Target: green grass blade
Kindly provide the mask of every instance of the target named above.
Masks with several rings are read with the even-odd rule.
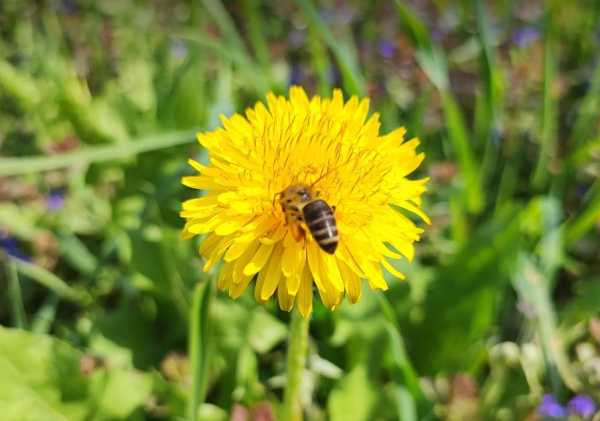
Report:
[[[574,154],[579,153],[583,145],[587,145],[591,138],[595,137],[599,134],[594,128],[597,123],[600,116],[600,62],[596,66],[592,76],[592,80],[590,88],[581,102],[575,123],[571,132],[569,140],[570,148]]]
[[[48,297],[45,302],[32,318],[31,326],[31,330],[33,333],[44,334],[48,334],[56,318],[57,314],[57,309],[59,301],[57,296],[53,295]]]
[[[222,3],[218,0],[201,0],[202,5],[217,25],[219,29],[229,45],[245,55],[249,59],[247,51],[244,43],[236,28],[235,24],[229,15]]]
[[[465,198],[466,208],[473,213],[477,213],[481,211],[485,202],[481,181],[464,116],[450,89],[447,64],[447,60],[441,48],[433,42],[424,24],[419,20],[414,12],[400,0],[395,0],[395,6],[402,25],[402,28],[411,39],[417,49],[416,58],[420,66],[431,82],[438,90],[441,96],[445,122],[449,138],[460,167]]]
[[[259,97],[263,97],[268,88],[268,86],[261,72],[256,72],[256,65],[248,62],[248,58],[245,53],[234,49],[223,48],[223,44],[218,41],[192,31],[184,31],[173,34],[173,39],[180,39],[193,44],[202,49],[209,51],[213,53],[223,60],[231,63],[235,65],[237,71],[246,83],[248,88],[254,91]]]
[[[234,50],[239,57],[243,60],[242,66],[245,66],[248,71],[252,70],[255,76],[255,80],[259,87],[261,92],[267,92],[269,89],[269,84],[263,73],[255,71],[256,65],[249,54],[243,41],[236,28],[235,24],[229,15],[222,3],[218,0],[200,0],[203,6],[218,27],[226,42],[229,48]]]
[[[600,217],[600,181],[596,181],[590,190],[589,199],[583,210],[576,216],[564,223],[565,234],[565,241],[567,245],[572,245],[590,230],[594,227]]]
[[[400,0],[396,0],[395,4],[401,23],[406,30],[412,41],[419,49],[431,49],[431,42],[427,28],[424,23],[419,20],[413,11]]]
[[[14,98],[16,102],[26,110],[33,109],[40,101],[40,90],[35,81],[27,75],[12,65],[7,61],[0,59],[0,90],[5,95]]]
[[[463,115],[453,95],[448,91],[442,91],[441,93],[444,112],[444,117],[449,137],[457,157],[461,171],[463,175],[463,186],[466,196],[466,204],[469,211],[476,213],[481,210],[485,202],[484,195],[481,186],[481,181],[475,161]]]
[[[365,84],[363,76],[361,75],[357,60],[349,46],[337,39],[323,21],[312,2],[309,0],[295,0],[302,10],[308,24],[312,26],[332,52],[336,60],[342,74],[344,88],[350,95],[365,96]]]
[[[396,404],[397,413],[399,421],[418,421],[416,404],[414,398],[406,388],[402,386],[396,386],[393,391],[394,400]]]
[[[77,236],[64,231],[59,231],[57,236],[62,256],[75,268],[81,273],[89,276],[93,274],[98,265],[97,259],[89,250]]]
[[[580,389],[581,384],[571,368],[561,337],[557,329],[557,317],[553,304],[549,287],[551,283],[527,256],[521,255],[513,281],[514,288],[521,298],[531,305],[535,313],[535,324],[548,364],[554,392],[558,392],[560,388],[560,383],[558,375],[571,390],[576,391]]]
[[[541,122],[541,128],[540,149],[537,162],[532,181],[534,186],[539,188],[544,185],[548,177],[548,165],[551,158],[555,155],[556,145],[556,115],[557,105],[552,93],[552,88],[556,75],[556,62],[554,41],[553,37],[551,19],[552,19],[550,10],[548,9],[545,21],[544,42],[543,92],[543,104]]]
[[[475,0],[476,17],[478,40],[481,47],[481,67],[482,79],[481,100],[476,102],[476,124],[475,135],[479,142],[485,145],[485,151],[481,166],[482,185],[485,185],[486,179],[492,175],[498,160],[499,156],[495,138],[499,130],[503,101],[504,79],[496,58],[495,46],[490,31],[490,25],[486,11],[484,2],[480,0]]]
[[[317,31],[315,27],[311,25],[308,29],[308,48],[310,52],[312,65],[318,80],[318,92],[324,96],[329,96],[331,93],[331,86],[328,73],[330,68],[330,61],[326,51],[322,44]]]
[[[267,79],[272,83],[272,68],[268,45],[264,33],[265,24],[263,21],[260,10],[261,2],[257,0],[243,0],[244,13],[248,27],[248,31],[249,39],[261,69]]]
[[[212,294],[212,281],[207,281],[197,284],[193,294],[189,338],[189,356],[191,364],[192,376],[192,386],[191,393],[188,404],[188,419],[192,421],[196,421],[199,407],[204,401],[205,397],[208,373],[209,354],[211,350],[209,313]]]
[[[26,315],[23,302],[20,283],[15,262],[13,260],[9,260],[6,256],[2,256],[2,260],[8,260],[5,266],[6,274],[8,281],[8,298],[10,301],[11,313],[14,326],[21,329],[25,329],[27,324],[26,319]]]
[[[594,139],[589,141],[583,145],[577,148],[572,148],[574,149],[568,160],[568,164],[571,168],[575,168],[580,166],[586,163],[595,156],[600,156],[600,137]]]
[[[49,289],[61,298],[78,304],[84,306],[88,305],[92,299],[88,294],[73,289],[64,281],[52,273],[41,267],[17,258],[9,257],[9,260],[14,263],[17,272],[24,276],[29,278],[43,286]]]
[[[0,158],[0,176],[18,175],[58,169],[75,165],[83,165],[98,162],[120,159],[137,155],[142,153],[193,142],[194,136],[197,130],[191,131],[181,131],[145,137],[125,143],[116,145],[89,147],[75,152],[58,155],[46,156],[38,156],[15,158]]]
[[[394,361],[399,369],[402,378],[401,383],[405,385],[412,398],[424,405],[428,404],[420,385],[418,376],[416,371],[412,365],[406,351],[405,345],[399,329],[393,309],[386,297],[381,294],[375,294],[385,319],[385,327],[389,340]]]

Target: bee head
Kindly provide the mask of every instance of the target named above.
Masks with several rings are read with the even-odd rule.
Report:
[[[305,202],[311,200],[311,194],[308,188],[304,186],[300,186],[297,191],[296,193],[298,197],[298,198],[301,202]]]
[[[297,184],[289,187],[280,193],[280,203],[284,206],[288,205],[292,203],[302,203],[310,201],[312,198],[312,194],[310,189],[308,186],[301,184]]]

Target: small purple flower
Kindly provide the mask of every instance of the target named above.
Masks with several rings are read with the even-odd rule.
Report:
[[[58,190],[54,190],[50,192],[50,193],[46,198],[46,205],[48,210],[53,211],[57,211],[63,207],[65,198],[64,193],[62,189]]]
[[[387,59],[389,59],[393,57],[395,53],[395,45],[391,42],[387,40],[383,39],[379,41],[378,46],[378,51],[381,56]]]
[[[584,418],[588,418],[592,416],[597,411],[597,407],[592,398],[586,395],[577,395],[571,399],[568,405],[569,411],[571,414],[578,415]]]
[[[534,27],[528,26],[519,29],[513,34],[512,39],[513,43],[517,45],[518,47],[522,48],[527,46],[533,42],[540,38],[540,33],[538,29]]]
[[[0,231],[0,249],[4,251],[8,255],[23,260],[29,260],[27,256],[23,253],[19,247],[17,240],[12,236],[5,232]]]
[[[567,409],[558,402],[553,395],[549,394],[545,394],[542,399],[542,402],[538,405],[537,411],[541,416],[553,418],[559,418],[567,416]]]

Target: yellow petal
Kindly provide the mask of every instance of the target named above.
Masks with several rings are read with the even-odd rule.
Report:
[[[223,238],[214,234],[210,234],[206,236],[206,237],[202,242],[198,249],[199,254],[204,256],[206,255],[214,249],[219,243],[222,239]]]
[[[254,296],[256,300],[257,301],[262,304],[264,304],[266,300],[261,299],[261,296],[260,291],[262,291],[263,286],[265,282],[266,274],[266,270],[261,270],[263,271],[258,272],[254,289]]]
[[[365,262],[363,266],[367,277],[368,282],[371,288],[376,289],[387,290],[388,286],[384,278],[379,264],[372,262]]]
[[[209,250],[203,250],[204,242],[200,248],[200,254],[206,258],[206,261],[203,270],[206,272],[216,264],[223,255],[227,249],[231,244],[233,240],[232,237],[224,237],[214,236],[220,240],[216,245]]]
[[[234,266],[233,264],[224,264],[219,274],[217,281],[217,285],[218,289],[223,290],[228,289],[233,282],[232,278],[232,274]]]
[[[224,258],[225,262],[231,262],[237,259],[246,251],[248,247],[248,243],[243,243],[234,241],[225,254]]]
[[[398,207],[399,206],[412,212],[419,216],[421,219],[429,225],[431,225],[431,222],[428,216],[418,207],[414,205],[408,201],[405,201],[398,203]]]
[[[207,167],[201,164],[195,160],[190,158],[187,162],[191,166],[197,171],[200,173],[204,173],[203,172]]]
[[[262,300],[266,300],[272,296],[276,289],[282,276],[281,267],[281,260],[283,248],[280,244],[275,246],[267,267],[260,272],[266,271],[264,283],[260,292],[260,296]]]
[[[337,263],[337,259],[332,255],[320,253],[323,263],[322,267],[324,271],[326,278],[337,291],[342,292],[344,291],[344,285]]]
[[[328,308],[333,309],[337,306],[343,294],[343,286],[340,292],[327,277],[327,273],[325,269],[326,264],[323,259],[323,254],[314,241],[309,241],[307,245],[308,256],[308,260],[311,272],[317,286],[317,288],[323,302]]]
[[[204,196],[199,198],[190,199],[183,202],[182,206],[184,210],[191,209],[195,209],[212,208],[216,207],[217,203],[217,197],[213,195],[208,196]]]
[[[229,287],[229,296],[234,299],[238,299],[241,295],[246,289],[251,281],[253,277],[254,276],[246,276],[244,275],[239,281],[238,283],[232,283]]]
[[[266,235],[260,239],[261,243],[266,244],[273,244],[278,242],[282,240],[285,235],[287,231],[287,230],[283,225],[279,225],[272,234],[268,235]]]
[[[215,182],[215,178],[199,175],[201,176],[186,176],[182,177],[181,182],[185,186],[197,189],[218,189],[223,187]]]
[[[306,264],[306,251],[304,247],[297,246],[291,249],[293,254],[290,258],[291,262],[284,263],[283,258],[282,259],[282,271],[287,278],[288,293],[291,295],[296,295],[300,286],[301,278],[302,273]],[[289,250],[285,248],[284,257],[286,252]]]
[[[288,288],[286,284],[286,278],[281,276],[279,285],[277,289],[279,306],[282,310],[290,312],[293,307],[295,297],[288,294]]]
[[[252,215],[246,215],[235,218],[231,218],[217,225],[214,232],[218,235],[224,236],[229,235],[237,231],[255,217]]]
[[[317,287],[321,291],[325,291],[325,286],[321,277],[321,267],[320,269],[321,261],[319,255],[319,249],[314,241],[307,241],[307,255],[308,265],[313,278]]]
[[[259,272],[264,266],[270,256],[272,251],[274,247],[274,244],[261,244],[253,257],[245,267],[243,271],[244,275],[253,275]]]
[[[341,260],[358,276],[365,278],[364,274],[359,265],[350,252],[345,242],[340,243],[336,252],[336,256]]]
[[[389,273],[398,278],[402,280],[405,279],[405,275],[398,271],[390,262],[385,259],[382,259],[381,262],[383,266]]]
[[[355,303],[359,300],[362,291],[360,278],[342,261],[338,261],[340,272],[344,280],[346,291],[351,303]]]
[[[299,291],[298,289],[297,301],[301,315],[305,318],[308,318],[312,310],[313,294],[313,290],[312,286],[313,282],[308,265],[305,265],[304,270],[302,273]]]

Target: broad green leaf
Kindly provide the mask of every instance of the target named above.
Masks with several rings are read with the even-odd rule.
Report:
[[[139,372],[108,367],[96,367],[92,372],[83,373],[82,364],[83,353],[64,342],[46,335],[33,334],[17,329],[0,328],[0,411],[3,421],[36,421],[41,420],[74,421],[91,419],[95,421],[129,419],[136,410],[140,409],[150,396],[152,381],[150,377]]]
[[[500,298],[509,285],[510,273],[514,264],[522,235],[521,230],[521,212],[506,208],[503,213],[478,229],[448,263],[436,271],[435,279],[429,283],[423,307],[423,319],[401,323],[403,334],[412,339],[407,345],[409,354],[421,374],[435,373],[440,370],[452,371],[474,369],[481,363],[485,347],[485,338],[492,332]]]
[[[332,421],[345,421],[347,420],[360,421],[372,420],[371,413],[373,410],[376,399],[375,392],[368,379],[367,370],[365,366],[360,365],[356,367],[341,380],[336,388],[331,392],[328,402],[328,407],[329,419]]]
[[[253,314],[252,319],[248,328],[248,340],[253,349],[260,353],[264,353],[270,350],[275,346],[280,343],[286,338],[288,329],[282,322],[261,308],[258,308]]]

